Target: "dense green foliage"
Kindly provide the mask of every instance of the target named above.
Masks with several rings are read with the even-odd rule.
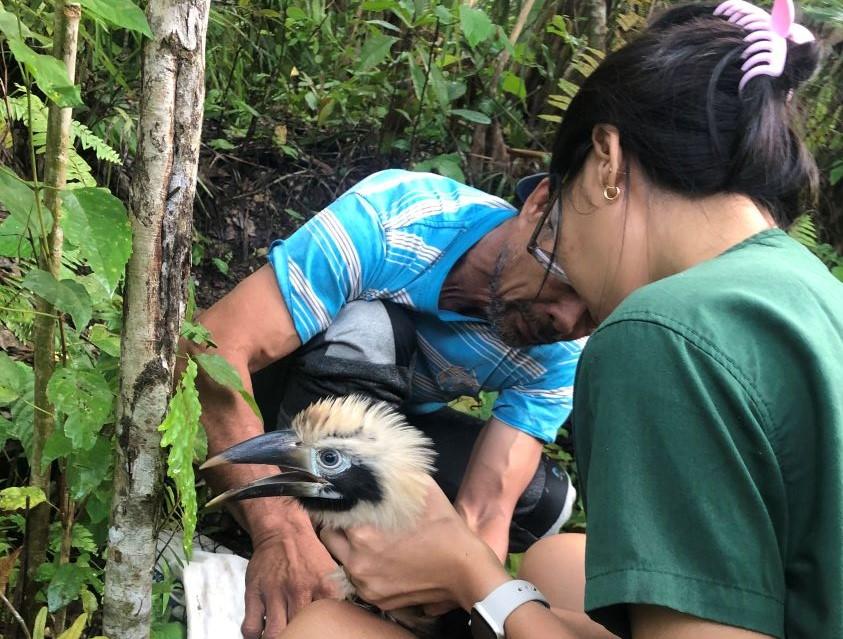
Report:
[[[50,55],[54,4],[40,0],[3,0],[0,4],[0,338],[0,442],[5,444],[0,503],[0,553],[12,559],[0,565],[0,591],[18,603],[21,579],[12,552],[24,543],[26,512],[45,499],[55,505],[47,562],[39,570],[43,611],[35,621],[35,637],[49,625],[57,636],[65,626],[63,608],[73,606],[67,637],[79,637],[88,623],[96,630],[109,509],[122,306],[122,276],[132,245],[124,201],[137,137],[141,45],[150,32],[142,11],[130,0],[84,0],[76,83],[68,83],[65,65]],[[222,159],[249,168],[255,149],[291,171],[320,165],[319,149],[336,146],[354,153],[385,157],[389,163],[436,171],[508,195],[514,177],[542,166],[553,128],[581,82],[609,50],[624,43],[662,3],[655,0],[617,0],[603,23],[595,17],[593,0],[531,1],[488,0],[471,4],[439,0],[222,0],[213,3],[207,50],[207,88],[202,180],[205,194],[216,193],[209,169]],[[806,135],[822,170],[821,201],[809,204],[791,233],[818,254],[843,281],[843,7],[840,0],[811,0],[804,9],[812,27],[830,43],[829,55],[819,75],[805,89]],[[164,446],[170,446],[167,499],[161,504],[160,527],[185,526],[188,546],[198,513],[192,462],[204,456],[194,379],[199,365],[215,380],[243,391],[234,369],[213,354],[189,360],[162,427]],[[45,204],[43,176],[48,102],[74,107],[66,186],[61,193],[64,252],[58,278],[44,268],[43,258],[53,220]],[[39,297],[55,308],[57,369],[48,386],[49,409],[35,405],[33,393],[33,322]],[[57,428],[48,440],[41,460],[32,459],[33,414],[46,409],[54,413]],[[55,468],[51,493],[25,488],[30,464]],[[161,636],[175,631],[165,620],[171,578],[156,587]],[[183,335],[206,344],[213,338],[188,321]],[[283,208],[282,224],[298,225],[302,209]],[[463,403],[466,410],[487,411],[488,401]],[[207,239],[197,235],[195,257],[201,261]],[[347,174],[342,163],[332,167],[341,186]],[[228,272],[229,258],[214,257],[217,270]],[[564,450],[553,448],[562,463],[571,463]],[[4,619],[11,634],[17,626],[9,615]]]

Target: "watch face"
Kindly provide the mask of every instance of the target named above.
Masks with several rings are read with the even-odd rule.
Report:
[[[484,618],[472,607],[470,619],[470,627],[473,639],[499,639]]]

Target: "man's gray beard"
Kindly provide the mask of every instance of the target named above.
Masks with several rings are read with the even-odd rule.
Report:
[[[506,263],[506,255],[502,252],[497,260],[489,283],[490,299],[486,306],[486,316],[493,329],[500,339],[506,344],[513,347],[523,347],[556,342],[560,339],[551,326],[549,331],[541,328],[542,324],[535,313],[531,303],[523,301],[506,302],[500,295],[500,281],[502,272]],[[538,341],[531,341],[522,336],[518,330],[515,322],[507,322],[507,318],[517,313],[521,315],[526,324],[532,328],[536,335]]]

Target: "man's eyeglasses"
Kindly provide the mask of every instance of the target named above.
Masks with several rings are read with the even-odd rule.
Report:
[[[561,189],[555,188],[552,181],[551,186],[553,194],[534,230],[527,246],[528,253],[552,275],[570,285],[570,281],[564,270],[554,259],[554,255],[558,241],[558,236],[561,213]],[[551,253],[539,246],[538,239],[546,226],[550,227],[548,236],[553,238]]]

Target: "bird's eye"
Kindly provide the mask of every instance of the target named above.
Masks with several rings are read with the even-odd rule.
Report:
[[[318,456],[319,462],[324,468],[329,469],[337,468],[341,463],[341,456],[336,450],[330,449],[326,449],[319,451]]]

